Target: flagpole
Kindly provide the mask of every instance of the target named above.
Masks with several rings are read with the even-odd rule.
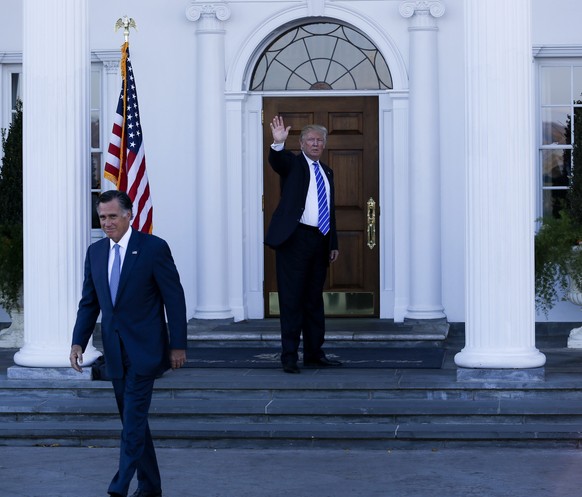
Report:
[[[130,28],[137,29],[135,20],[127,16],[123,16],[115,23],[115,31],[123,27],[124,33],[124,44],[122,45],[120,66],[122,79],[121,93],[117,104],[110,141],[107,151],[103,174],[105,178],[115,184],[117,189],[127,193],[133,204],[133,216],[132,227],[140,231],[152,233],[153,227],[153,210],[146,168],[146,164],[136,86],[129,51],[129,40]]]

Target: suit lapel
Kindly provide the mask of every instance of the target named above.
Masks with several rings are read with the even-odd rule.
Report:
[[[333,177],[333,173],[331,169],[326,165],[322,164],[322,167],[327,177],[330,188],[331,198],[333,199],[334,186]]]
[[[134,264],[139,254],[139,250],[141,243],[141,233],[134,229],[133,229],[124,258],[121,272],[119,285],[117,293],[116,302],[120,302],[120,297],[131,273]]]
[[[92,264],[95,269],[93,273],[94,284],[97,291],[109,294],[108,262],[109,258],[110,243],[108,238],[105,238],[95,244]]]
[[[310,172],[308,163],[302,152],[300,156],[301,163],[303,167],[303,191],[302,204],[304,207],[307,196],[309,187],[310,179]]]

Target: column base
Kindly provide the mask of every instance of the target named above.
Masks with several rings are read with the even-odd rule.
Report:
[[[33,345],[27,344],[14,355],[14,361],[17,366],[36,368],[69,368],[75,372],[70,366],[69,358],[70,348],[48,349]],[[96,359],[102,355],[100,351],[95,349],[90,343],[83,354],[83,367],[90,371],[90,367]]]
[[[464,381],[481,382],[491,384],[510,382],[517,382],[521,383],[526,382],[545,381],[545,368],[541,367],[540,368],[522,369],[490,369],[468,368],[461,368],[457,369],[457,381]]]
[[[82,372],[77,372],[70,367],[66,368],[62,367],[51,368],[41,367],[31,367],[13,366],[8,368],[7,369],[7,379],[12,380],[16,379],[19,380],[92,380],[91,367],[84,366]]]
[[[220,309],[222,310],[216,309],[217,310],[209,309],[196,309],[193,318],[198,319],[210,320],[219,319],[233,318],[233,312],[229,309]]]
[[[427,308],[417,307],[412,306],[407,308],[405,316],[405,319],[416,320],[425,320],[446,319],[446,315],[442,307]]]
[[[582,349],[582,327],[578,327],[580,328],[575,328],[570,331],[567,342],[567,348]]]
[[[538,368],[544,366],[546,361],[546,356],[535,348],[511,351],[496,349],[478,350],[465,348],[455,355],[454,361],[456,365],[462,368],[491,369],[521,369]]]

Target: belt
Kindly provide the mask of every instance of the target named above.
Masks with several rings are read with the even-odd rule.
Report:
[[[314,232],[319,234],[323,236],[323,235],[317,226],[313,226],[301,223],[299,223],[299,227],[305,230]]]

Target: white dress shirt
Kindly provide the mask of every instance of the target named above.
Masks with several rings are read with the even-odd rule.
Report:
[[[300,221],[303,224],[318,227],[318,222],[319,210],[318,205],[317,188],[313,164],[313,160],[303,154],[308,164],[310,178],[304,211]],[[330,212],[330,185],[326,174],[318,161],[320,172],[325,184],[328,209]],[[272,143],[271,148],[276,151],[280,151],[284,149],[284,143]]]

